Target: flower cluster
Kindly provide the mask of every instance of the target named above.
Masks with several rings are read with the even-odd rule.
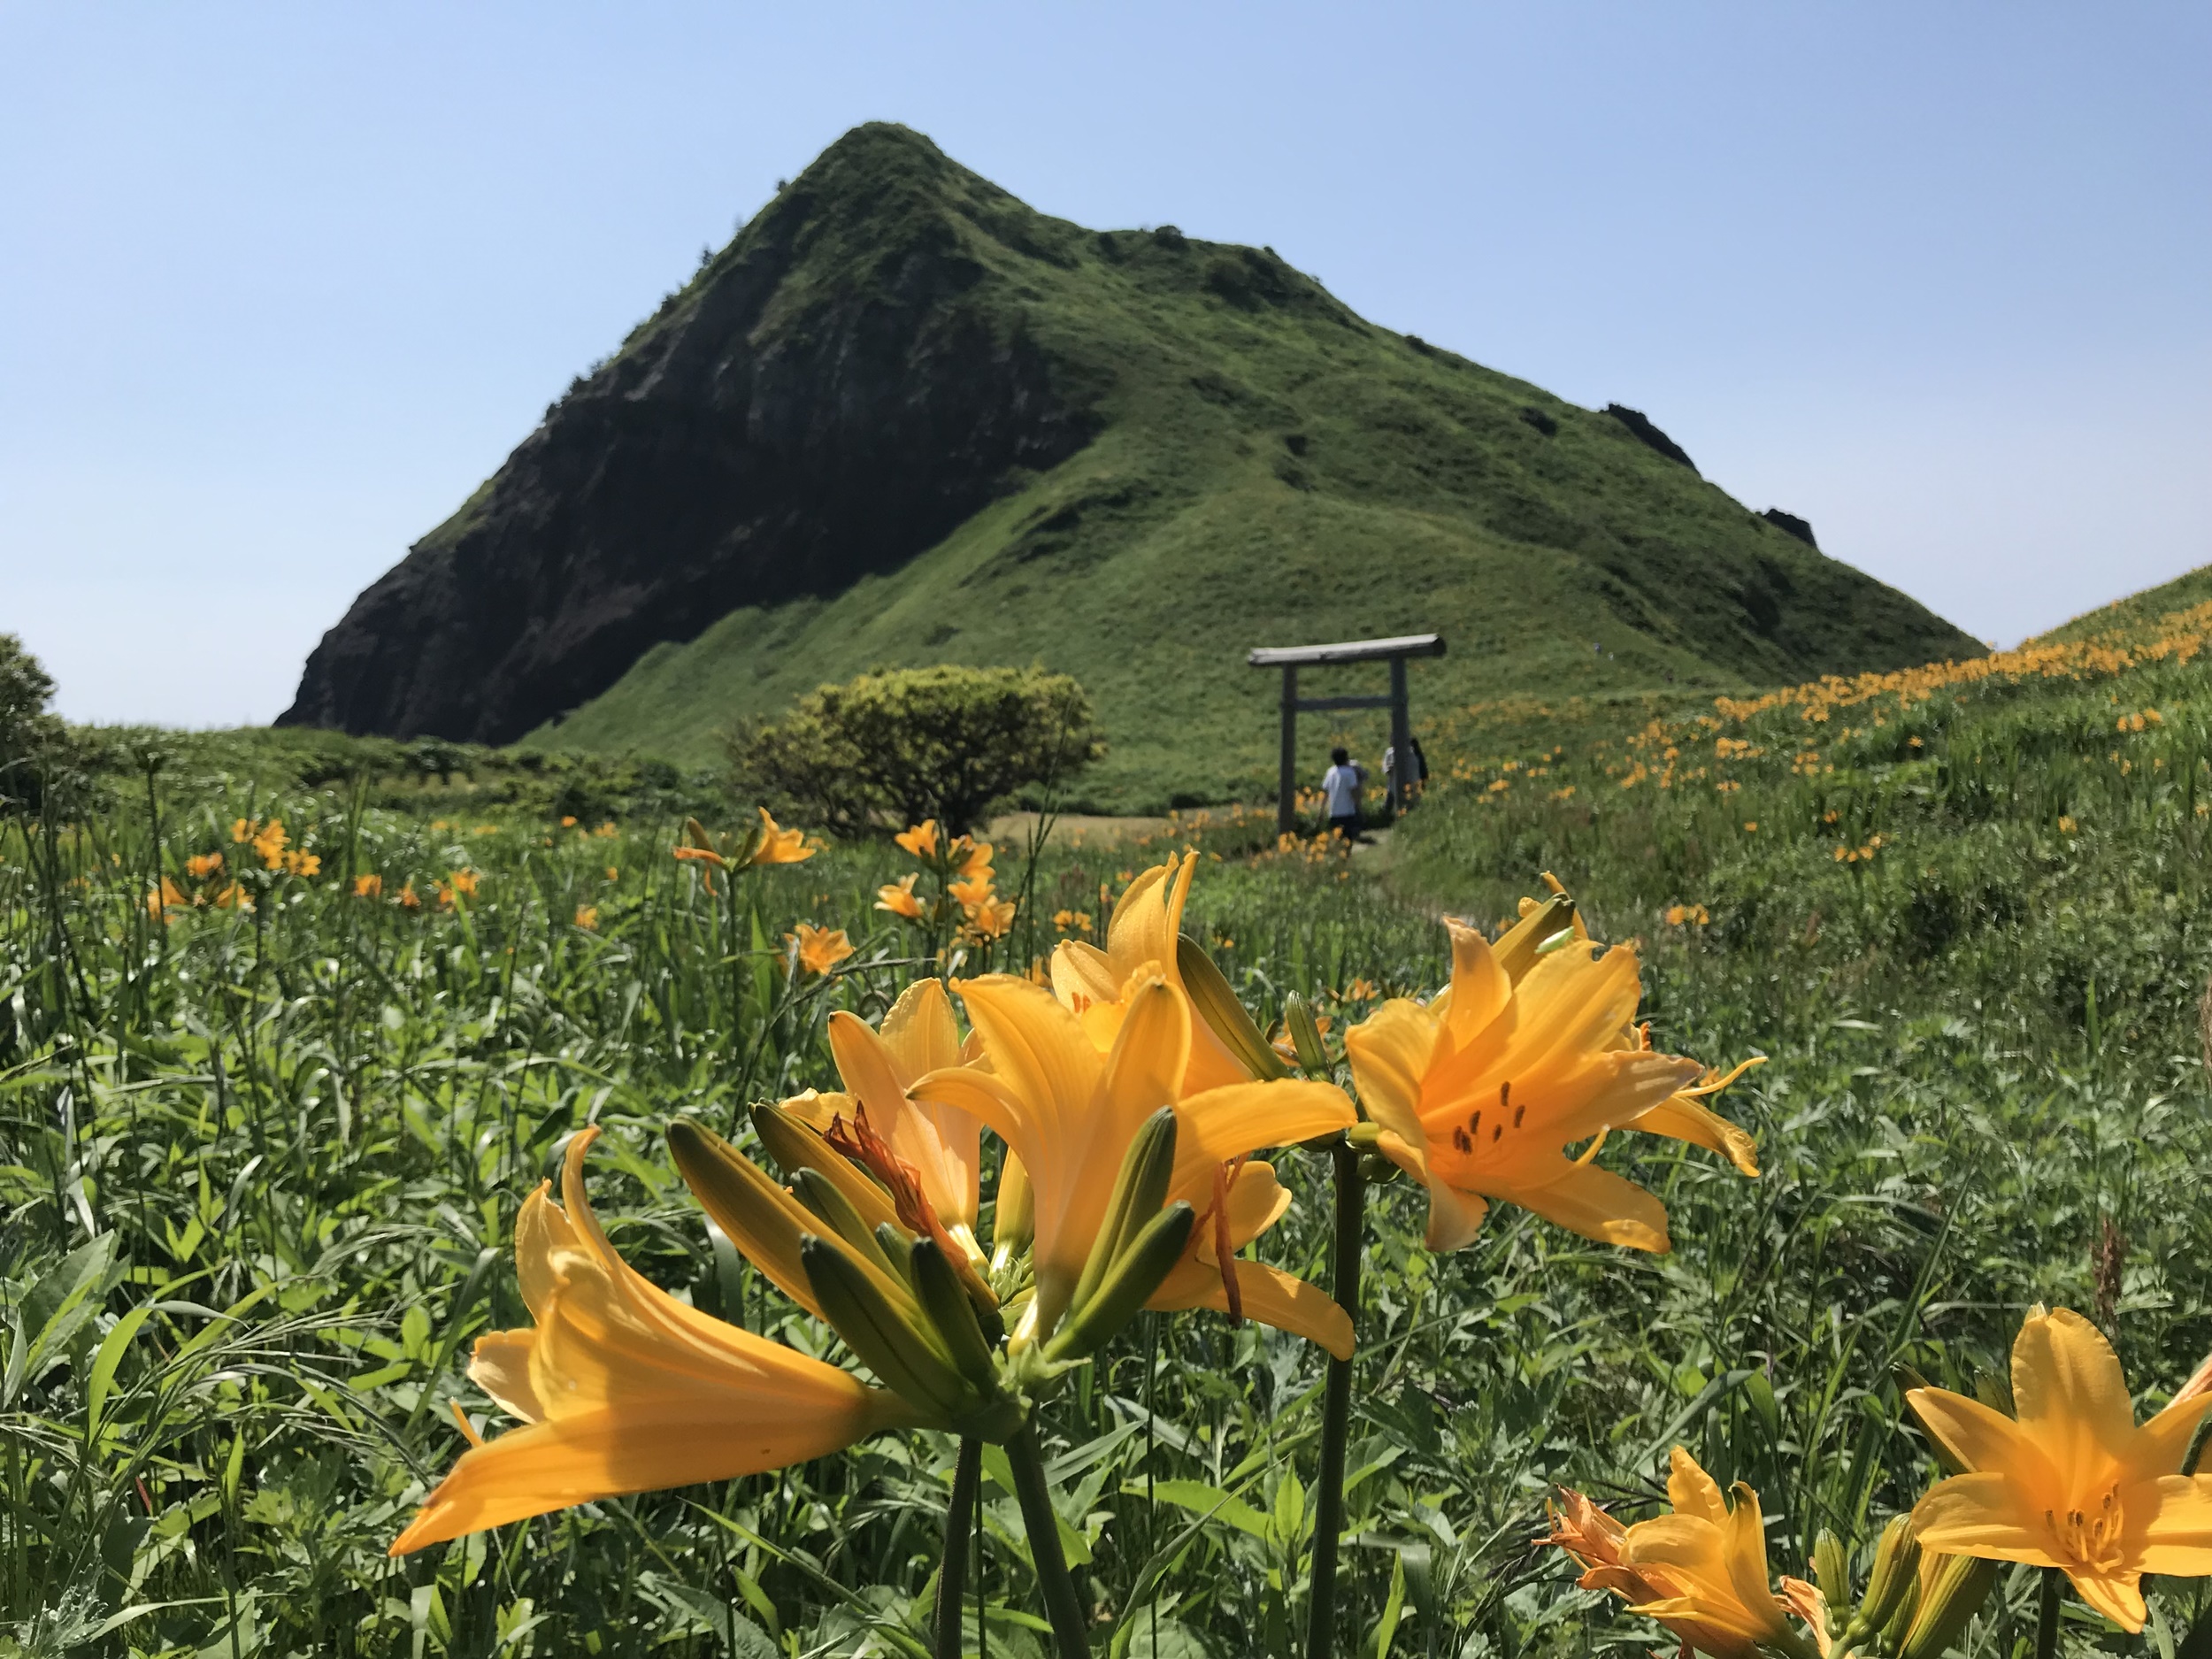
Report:
[[[1843,1548],[1824,1533],[1813,1558],[1816,1584],[1786,1577],[1771,1587],[1757,1494],[1739,1482],[1732,1504],[1685,1449],[1675,1448],[1668,1487],[1671,1512],[1625,1527],[1577,1492],[1564,1491],[1548,1539],[1583,1565],[1582,1587],[1615,1593],[1693,1649],[1722,1659],[1751,1659],[1759,1653],[1844,1659],[1855,1649],[1907,1659],[1936,1659],[1956,1642],[1995,1583],[1997,1563],[2021,1563],[2063,1573],[2085,1601],[2127,1632],[2141,1632],[2148,1616],[2140,1585],[2143,1575],[2212,1576],[2212,1477],[2186,1471],[2193,1440],[2212,1404],[2201,1370],[2166,1408],[2139,1426],[2123,1371],[2108,1340],[2080,1314],[2037,1307],[2027,1315],[2012,1348],[2012,1415],[1945,1388],[1916,1387],[1905,1402],[1952,1471],[1885,1530],[1863,1591],[1854,1597]]]
[[[965,834],[947,838],[933,818],[910,827],[894,838],[899,847],[924,863],[924,867],[879,888],[875,908],[936,934],[948,929],[969,942],[986,943],[1003,937],[1012,927],[1018,906],[996,893],[993,846]],[[927,878],[929,888],[917,888]]]

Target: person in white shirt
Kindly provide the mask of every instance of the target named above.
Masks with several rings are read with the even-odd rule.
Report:
[[[1366,780],[1364,770],[1351,762],[1348,750],[1341,746],[1332,749],[1332,764],[1323,778],[1322,787],[1331,830],[1352,842],[1360,840],[1361,799]]]

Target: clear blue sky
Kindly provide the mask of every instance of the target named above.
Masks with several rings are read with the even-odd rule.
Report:
[[[1825,549],[2005,643],[2212,557],[2212,6],[2189,4],[1176,5],[95,5],[0,2],[0,622],[47,659],[73,718],[216,724],[268,719],[288,702],[304,654],[352,598],[494,469],[558,393],[837,134],[868,118],[902,120],[1039,208],[1096,227],[1174,223],[1195,235],[1271,245],[1373,320],[1432,339],[1585,403],[1642,407],[1735,495],[1809,517]]]

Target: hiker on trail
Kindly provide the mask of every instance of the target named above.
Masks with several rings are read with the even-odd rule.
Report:
[[[1399,756],[1394,745],[1386,749],[1383,763],[1386,790],[1394,803],[1408,809],[1423,791],[1428,774],[1427,763],[1417,739],[1409,739],[1409,754],[1403,764],[1402,777]]]
[[[1331,831],[1355,843],[1360,839],[1361,800],[1366,780],[1364,769],[1352,763],[1347,749],[1340,746],[1332,749],[1332,764],[1323,778],[1322,786]]]

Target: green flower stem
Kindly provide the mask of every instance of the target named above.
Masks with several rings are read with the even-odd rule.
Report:
[[[1329,1659],[1334,1633],[1338,1553],[1344,1517],[1344,1484],[1350,1417],[1352,1362],[1331,1359],[1327,1376],[1315,1530],[1310,1581],[1308,1659]],[[1329,1148],[1334,1164],[1335,1224],[1332,1292],[1356,1328],[1363,1237],[1364,1181],[1361,1169],[1362,1150],[1340,1138]]]
[[[2058,1653],[2062,1594],[2066,1579],[2062,1569],[2046,1567],[2042,1573],[2034,1652],[2035,1659],[2055,1659]]]
[[[1025,1425],[1018,1434],[1005,1443],[1035,1571],[1060,1659],[1088,1659],[1087,1624],[1058,1536],[1058,1523],[1033,1425]]]
[[[938,1659],[962,1659],[962,1626],[971,1525],[977,1508],[980,1483],[982,1444],[979,1440],[964,1438],[960,1442],[947,1511],[934,1617],[934,1650]]]

